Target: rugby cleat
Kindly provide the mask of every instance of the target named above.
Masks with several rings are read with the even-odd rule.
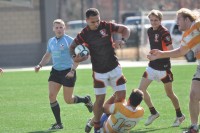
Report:
[[[91,100],[90,96],[87,96],[84,98],[88,100],[87,104],[86,102],[85,105],[88,109],[89,112],[91,113],[93,110],[93,104]]]
[[[181,117],[177,117],[173,124],[172,123],[172,127],[177,127],[185,120],[185,116],[183,114]]]
[[[152,113],[151,116],[150,115],[145,123],[145,126],[148,126],[149,125],[156,119],[160,116],[158,112],[154,115]]]
[[[62,123],[60,124],[54,123],[56,124],[52,124],[52,126],[48,129],[50,130],[63,129],[63,127]]]

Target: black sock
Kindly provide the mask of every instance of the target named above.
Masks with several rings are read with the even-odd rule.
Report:
[[[149,109],[152,115],[155,115],[157,112],[154,107],[153,107],[149,108]]]
[[[74,103],[87,103],[88,101],[88,99],[86,97],[74,96]]]
[[[176,116],[178,117],[182,117],[182,113],[179,107],[177,110],[176,108]]]
[[[57,123],[57,124],[61,124],[60,110],[60,109],[59,105],[57,101],[53,102],[55,103],[50,103],[51,108]]]

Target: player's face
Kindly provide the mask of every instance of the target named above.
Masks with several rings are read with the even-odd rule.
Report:
[[[100,23],[100,16],[98,15],[96,16],[90,16],[90,17],[86,19],[87,24],[91,30],[96,30],[98,27]]]
[[[63,24],[55,23],[53,27],[53,31],[54,31],[57,38],[59,38],[63,36],[65,32],[65,26]]]
[[[149,18],[151,25],[155,31],[156,30],[157,30],[160,25],[161,25],[161,20],[160,22],[159,18],[154,15],[150,15]]]
[[[185,31],[186,29],[186,20],[187,19],[183,18],[182,14],[178,14],[177,17],[177,21],[178,27],[180,31]]]

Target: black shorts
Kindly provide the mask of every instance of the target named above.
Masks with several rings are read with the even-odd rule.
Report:
[[[54,69],[53,67],[50,73],[50,75],[48,81],[53,81],[67,87],[74,87],[76,80],[76,73],[75,71],[74,76],[73,78],[69,78],[65,77],[68,72],[70,72],[71,68],[64,70],[59,71]]]

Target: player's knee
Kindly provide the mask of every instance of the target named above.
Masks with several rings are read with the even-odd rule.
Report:
[[[190,95],[190,101],[194,101],[199,100],[199,94],[197,93],[193,90],[191,90]]]
[[[50,101],[55,100],[56,100],[56,95],[52,93],[49,94],[49,99]]]

